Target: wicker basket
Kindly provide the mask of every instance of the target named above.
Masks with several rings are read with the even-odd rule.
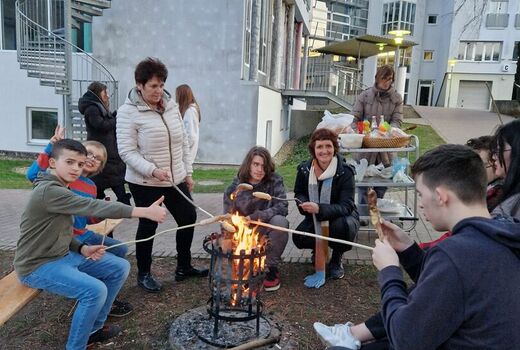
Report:
[[[408,145],[410,140],[410,136],[406,136],[389,138],[377,138],[365,136],[363,140],[363,148],[399,148],[404,147]]]

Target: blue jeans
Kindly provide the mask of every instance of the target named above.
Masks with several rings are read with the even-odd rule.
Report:
[[[106,253],[99,261],[88,260],[80,254],[74,252],[70,252],[63,257],[43,264],[30,274],[20,277],[20,281],[31,288],[40,289],[69,298],[78,300],[78,304],[73,316],[66,346],[66,350],[85,349],[90,335],[94,332],[102,328],[116,296],[126,280],[131,266],[128,261],[114,255]]]
[[[103,235],[97,233],[93,233],[90,237],[82,242],[88,245],[101,245],[103,239]],[[128,245],[122,245],[110,250],[106,251],[109,252],[121,258],[125,258],[128,252]],[[112,238],[108,236],[106,236],[103,243],[107,247],[115,245],[121,243],[120,241]]]

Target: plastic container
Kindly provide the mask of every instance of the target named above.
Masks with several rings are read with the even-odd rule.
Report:
[[[339,139],[340,145],[344,148],[361,148],[363,143],[363,139],[365,135],[361,134],[341,134],[339,135]]]

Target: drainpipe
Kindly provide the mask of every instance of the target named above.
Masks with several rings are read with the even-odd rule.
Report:
[[[273,51],[271,57],[271,62],[270,79],[271,85],[275,88],[281,88],[281,77],[283,58],[283,46],[284,28],[285,8],[282,0],[274,0],[274,14],[273,35],[272,33],[273,41]]]
[[[303,59],[303,63],[301,72],[300,85],[300,90],[306,90],[306,83],[307,71],[308,61],[309,41],[309,35],[305,35],[304,38],[304,46]]]
[[[296,39],[294,51],[294,72],[293,89],[297,90],[299,89],[300,81],[301,58],[301,51],[303,23],[299,21],[296,26]]]
[[[286,89],[291,89],[292,86],[294,50],[294,30],[295,8],[295,4],[291,4],[289,7],[288,21],[287,38],[287,48],[286,53],[287,51],[286,64],[286,78],[285,85]]]
[[[249,81],[258,81],[258,68],[259,60],[260,30],[260,0],[252,0],[251,28],[251,36],[249,70]]]
[[[72,67],[72,48],[70,44],[71,40],[71,18],[72,14],[71,5],[71,1],[64,1],[64,39],[68,42],[64,44],[65,48],[64,50],[65,56],[66,79],[68,88],[68,93],[63,96],[63,105],[64,125],[66,132],[68,138],[72,138],[73,134],[72,125],[72,115],[71,111],[72,101],[72,77],[71,73]]]

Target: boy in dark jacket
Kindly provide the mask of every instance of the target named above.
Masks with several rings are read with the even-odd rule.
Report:
[[[478,155],[467,147],[458,145],[442,145],[428,152],[416,161],[412,168],[424,216],[436,230],[452,230],[452,238],[441,242],[426,252],[422,250],[397,226],[387,222],[383,223],[385,238],[383,242],[377,240],[373,255],[374,265],[378,268],[382,299],[382,313],[390,347],[399,349],[516,349],[520,341],[519,326],[520,300],[516,293],[520,288],[520,224],[504,217],[491,218],[486,205],[486,173],[482,162]],[[400,261],[417,286],[408,293],[399,265]]]
[[[117,202],[109,202],[78,196],[66,187],[80,177],[88,153],[83,145],[77,141],[65,139],[55,143],[49,162],[51,173],[41,173],[34,183],[34,188],[21,219],[21,234],[17,244],[14,262],[14,266],[21,283],[35,289],[43,289],[55,294],[78,300],[78,305],[72,319],[66,349],[85,349],[87,344],[105,340],[120,333],[120,327],[113,325],[103,327],[114,300],[127,278],[130,267],[127,260],[105,252],[104,245],[86,245],[73,238],[72,215],[114,218],[143,217],[163,223],[166,213],[165,209],[160,207],[163,197],[159,199],[148,208],[136,208]]]

